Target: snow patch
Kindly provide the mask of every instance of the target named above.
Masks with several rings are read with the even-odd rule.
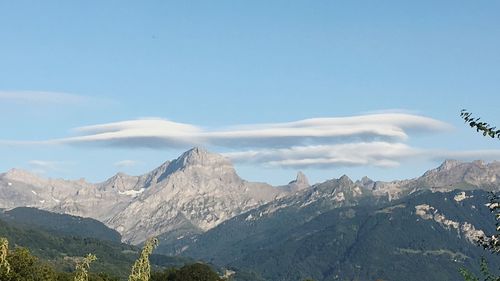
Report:
[[[35,191],[31,190],[31,191],[34,195],[38,195]]]
[[[12,183],[10,182],[7,183],[8,186],[12,186]]]
[[[60,200],[57,199],[53,197],[51,197],[53,201],[57,202],[55,203],[60,203]]]
[[[130,196],[135,197],[144,192],[145,190],[145,188],[141,188],[140,190],[128,190],[123,192],[119,191],[119,194],[122,195],[126,195]]]

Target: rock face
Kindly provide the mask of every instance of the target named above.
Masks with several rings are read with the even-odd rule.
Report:
[[[56,206],[66,198],[73,195],[78,191],[93,186],[83,180],[77,181],[69,181],[58,179],[45,179],[29,172],[17,169],[12,169],[7,172],[0,175],[0,208],[12,208],[24,206],[35,206],[49,208]]]
[[[296,179],[290,182],[288,183],[290,184],[281,187],[282,189],[293,192],[299,191],[307,188],[311,186],[310,185],[308,179],[304,173],[300,171],[297,174]]]
[[[119,173],[102,183],[94,184],[83,181],[72,181],[44,179],[22,170],[12,170],[0,176],[0,208],[11,208],[26,206],[79,216],[95,218],[121,233],[124,241],[135,244],[141,243],[149,237],[179,230],[198,232],[205,231],[234,216],[279,197],[287,195],[289,191],[283,190],[264,183],[254,183],[243,180],[238,176],[229,160],[220,155],[211,153],[201,148],[193,148],[172,161],[168,161],[149,173],[139,176],[131,176]],[[302,175],[298,184],[301,189],[305,184]]]
[[[391,200],[397,199],[416,191],[429,189],[435,191],[447,192],[456,189],[462,189],[466,190],[481,189],[490,191],[499,190],[500,182],[500,162],[496,161],[488,164],[482,161],[478,160],[471,162],[462,162],[455,160],[445,160],[439,167],[427,171],[420,177],[412,179],[402,180],[387,182],[378,181],[374,182],[368,178],[364,178],[360,181],[356,181],[359,185],[372,190],[374,195],[379,196],[386,196]]]
[[[136,244],[143,241],[145,237],[155,236],[184,227],[191,227],[193,231],[205,231],[214,227],[224,221],[247,210],[286,194],[267,184],[246,182],[239,177],[228,160],[220,155],[209,153],[202,149],[196,148],[185,153],[171,163],[163,174],[140,195],[123,210],[107,222],[111,226],[121,232],[125,241]]]
[[[470,187],[481,186],[485,188],[492,188],[496,186],[498,182],[498,178],[500,177],[500,162],[494,162],[487,164],[484,162],[479,160],[468,163],[464,163],[454,160],[447,160],[437,168],[430,170],[423,175],[418,181],[420,185],[424,185],[430,187],[443,187],[457,185],[462,185],[462,187]]]

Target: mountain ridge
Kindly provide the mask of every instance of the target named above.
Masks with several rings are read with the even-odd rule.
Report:
[[[151,236],[161,236],[168,240],[176,239],[185,235],[197,235],[215,227],[227,220],[238,215],[265,205],[295,200],[301,196],[308,199],[304,204],[322,204],[329,207],[325,209],[354,204],[366,197],[376,202],[395,200],[422,189],[445,191],[455,188],[497,190],[500,176],[500,162],[485,163],[481,161],[465,162],[446,160],[439,167],[429,170],[419,177],[411,179],[386,182],[373,180],[367,177],[354,181],[346,175],[334,179],[311,185],[305,175],[299,171],[295,179],[283,186],[274,186],[264,183],[250,182],[240,178],[230,161],[222,155],[212,153],[202,148],[196,147],[185,152],[177,158],[166,162],[149,172],[138,176],[132,176],[120,172],[100,183],[89,183],[84,180],[71,181],[60,179],[45,179],[28,172],[17,169],[12,169],[0,175],[0,208],[9,209],[17,207],[32,207],[55,212],[97,219],[120,233],[124,242],[138,244]]]
[[[156,236],[172,230],[187,228],[194,232],[205,231],[223,221],[244,211],[292,192],[264,183],[257,183],[246,181],[240,178],[229,160],[221,155],[209,152],[202,148],[197,147],[185,152],[176,159],[166,162],[149,172],[139,176],[132,176],[122,173],[118,173],[103,182],[93,184],[83,181],[69,181],[58,179],[45,179],[28,172],[16,170],[0,175],[0,208],[33,207],[56,212],[97,219],[121,233],[124,241],[135,244],[139,244],[150,236]],[[299,177],[298,188],[305,188],[307,180]]]

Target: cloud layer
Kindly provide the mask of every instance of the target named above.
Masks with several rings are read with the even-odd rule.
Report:
[[[294,122],[282,123],[259,124],[212,129],[205,129],[191,124],[179,123],[163,119],[141,119],[82,127],[74,129],[76,136],[50,141],[56,143],[83,144],[99,144],[116,146],[162,148],[182,147],[197,145],[214,146],[235,149],[260,147],[265,148],[284,148],[303,145],[327,144],[336,143],[386,141],[391,142],[408,140],[409,134],[433,133],[449,129],[449,125],[440,121],[426,117],[416,115],[396,113],[388,114],[373,114],[350,117],[306,119]]]
[[[203,146],[225,151],[224,155],[236,162],[250,163],[281,167],[304,168],[310,167],[323,168],[345,166],[364,166],[393,167],[408,159],[422,159],[433,160],[451,158],[467,160],[477,158],[492,160],[500,158],[500,151],[438,151],[415,148],[408,144],[409,138],[424,134],[433,134],[450,130],[451,126],[438,120],[410,113],[376,113],[347,117],[305,119],[293,122],[243,125],[210,129],[194,125],[157,118],[141,119],[79,127],[72,130],[72,136],[40,142],[20,142],[26,144],[44,144],[93,145],[136,148],[141,147],[156,149],[185,149],[195,146]],[[132,161],[129,160],[114,164],[121,167],[133,165]]]
[[[421,151],[402,143],[378,142],[357,142],[332,145],[295,146],[290,148],[253,150],[241,152],[227,153],[224,155],[236,162],[264,163],[270,166],[275,166],[301,168],[309,167],[324,168],[328,168],[334,166],[367,166],[390,167],[398,166],[401,160],[421,155]]]

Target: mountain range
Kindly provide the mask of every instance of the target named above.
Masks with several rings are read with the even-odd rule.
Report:
[[[55,212],[96,219],[121,233],[124,243],[139,244],[149,237],[172,233],[200,233],[212,228],[226,220],[250,209],[309,186],[304,175],[299,173],[297,178],[288,185],[275,187],[265,183],[248,182],[240,178],[229,161],[221,155],[212,153],[200,148],[193,148],[172,161],[168,161],[152,171],[140,176],[130,176],[120,172],[102,183],[92,184],[84,180],[72,181],[57,179],[46,179],[26,171],[14,169],[0,175],[0,208],[9,209],[17,207],[32,207]]]
[[[241,179],[228,159],[200,148],[193,148],[172,161],[168,161],[152,171],[138,177],[119,173],[103,182],[95,184],[80,180],[46,179],[23,170],[13,169],[0,175],[0,208],[32,207],[48,211],[96,219],[119,233],[123,242],[136,245],[155,235],[162,240],[158,249],[160,253],[187,256],[205,260],[221,266],[253,272],[255,280],[297,280],[310,277],[320,280],[373,280],[378,277],[387,280],[422,280],[415,278],[404,278],[404,274],[431,273],[426,280],[457,280],[457,266],[478,267],[473,263],[480,255],[480,249],[473,244],[479,233],[493,231],[494,221],[488,221],[488,210],[483,206],[487,199],[487,191],[500,191],[500,162],[462,162],[450,160],[416,178],[386,182],[373,180],[367,177],[354,181],[346,176],[311,185],[305,175],[299,171],[296,179],[282,186],[251,182]],[[413,267],[394,275],[396,265],[401,266]],[[443,267],[438,275],[433,267],[426,264]]]

